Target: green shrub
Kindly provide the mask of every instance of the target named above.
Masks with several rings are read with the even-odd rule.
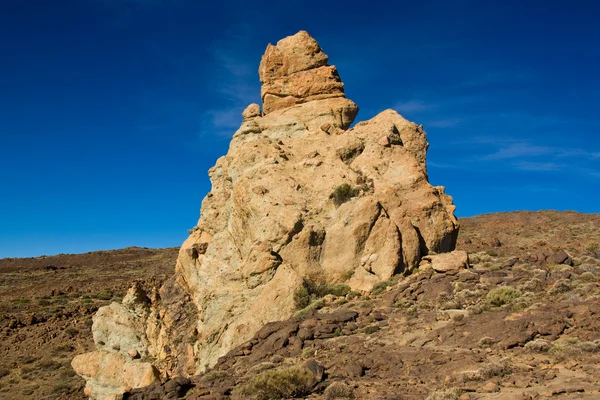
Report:
[[[350,292],[350,287],[344,284],[329,284],[316,282],[308,279],[304,279],[302,285],[294,293],[294,301],[297,309],[303,309],[309,306],[313,302],[329,294],[336,296],[344,296]]]
[[[242,395],[247,396],[251,396],[258,400],[271,400],[293,398],[310,395],[314,380],[313,376],[310,371],[305,368],[296,366],[286,367],[264,371],[253,378],[246,384],[242,386],[240,390]]]
[[[497,257],[498,255],[498,254],[495,250],[491,249],[486,251],[486,254],[490,255],[488,256]]]
[[[339,206],[344,203],[348,201],[353,197],[357,196],[359,194],[359,190],[351,187],[349,184],[345,183],[335,188],[333,192],[330,196],[336,206]]]
[[[501,286],[493,289],[489,291],[486,297],[487,302],[491,305],[496,307],[500,307],[504,305],[508,304],[515,299],[519,298],[521,296],[521,292],[513,287],[507,286]]]
[[[374,286],[372,290],[372,294],[376,295],[381,293],[388,287],[394,285],[397,281],[397,279],[390,279],[392,280],[383,281],[378,283]]]
[[[370,325],[366,327],[365,327],[363,331],[364,333],[368,334],[372,334],[380,330],[380,327],[377,325]]]

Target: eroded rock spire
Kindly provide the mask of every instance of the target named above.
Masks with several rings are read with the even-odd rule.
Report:
[[[396,275],[411,273],[425,254],[449,252],[455,248],[458,227],[451,198],[444,193],[444,187],[432,187],[427,180],[426,163],[427,140],[421,127],[389,109],[349,130],[359,108],[344,95],[343,86],[335,67],[327,65],[328,58],[314,39],[303,31],[267,47],[259,68],[263,109],[254,103],[244,111],[244,121],[232,139],[229,150],[209,171],[212,188],[202,203],[200,220],[180,249],[175,276],[156,292],[149,305],[114,304],[100,310],[93,320],[97,351],[79,356],[73,363],[75,370],[87,380],[87,392],[96,399],[156,379],[156,370],[163,375],[192,374],[214,365],[221,356],[252,337],[264,324],[288,318],[297,311],[294,295],[307,280],[325,283],[342,283],[357,291],[370,292],[375,285]],[[128,371],[129,379],[120,383],[116,369]],[[108,317],[121,320],[119,329],[114,328]],[[143,356],[143,362],[131,356],[130,349]]]

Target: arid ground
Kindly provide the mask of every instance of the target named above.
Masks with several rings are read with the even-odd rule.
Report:
[[[253,398],[284,398],[292,394],[305,398],[408,399],[467,399],[600,398],[600,214],[546,211],[498,213],[462,219],[458,248],[469,252],[471,269],[442,274],[426,271],[380,284],[369,297],[328,288],[310,288],[299,301],[303,307],[293,319],[266,326],[249,342],[231,351],[209,373],[188,380],[173,381],[129,394],[129,398],[138,399],[185,396],[190,399]],[[0,260],[0,399],[82,399],[84,381],[75,375],[69,364],[73,356],[92,349],[91,316],[101,305],[120,300],[129,286],[137,280],[145,287],[159,286],[173,272],[178,249],[128,249],[38,258]],[[312,372],[299,367],[308,362]]]

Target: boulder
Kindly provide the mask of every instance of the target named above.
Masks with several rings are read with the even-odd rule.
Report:
[[[428,255],[423,257],[420,266],[425,268],[430,266],[434,271],[443,273],[444,272],[454,271],[466,268],[468,268],[468,255],[466,251],[455,250],[449,253],[438,254],[434,255]]]
[[[98,347],[95,357],[117,357],[128,365],[140,362],[129,355],[131,348],[154,359],[153,364],[163,375],[188,375],[201,372],[217,363],[219,358],[260,332],[268,343],[265,353],[302,339],[290,336],[297,331],[304,338],[333,335],[338,322],[357,318],[354,312],[337,313],[327,328],[269,325],[261,330],[268,323],[287,319],[297,311],[294,295],[308,280],[325,284],[344,284],[355,290],[366,292],[397,274],[407,274],[417,268],[422,257],[436,253],[428,262],[459,268],[466,265],[466,253],[453,253],[443,262],[443,253],[455,250],[458,227],[451,196],[446,195],[443,187],[429,185],[426,168],[426,152],[429,144],[421,126],[407,120],[393,110],[387,110],[349,129],[358,111],[357,105],[345,97],[341,80],[335,68],[327,64],[329,58],[309,34],[302,31],[267,47],[259,68],[263,106],[251,105],[244,112],[245,121],[233,136],[228,152],[208,171],[213,188],[203,201],[199,221],[182,246],[177,260],[175,277],[149,297],[151,304],[133,292],[125,304],[114,304],[100,309],[94,320],[94,337]],[[77,372],[87,380],[93,394],[103,370],[103,365],[92,375],[79,359],[74,365]]]

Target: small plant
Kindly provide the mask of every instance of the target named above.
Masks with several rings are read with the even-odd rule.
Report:
[[[593,243],[589,243],[586,247],[586,253],[590,256],[596,258],[600,258],[600,245],[595,242],[591,242]]]
[[[521,292],[513,287],[507,286],[503,286],[501,287],[495,288],[489,291],[486,297],[487,302],[492,306],[496,307],[500,307],[504,305],[508,304],[521,296]]]
[[[366,334],[372,334],[380,330],[380,327],[377,325],[370,325],[366,327],[365,327],[363,331]]]
[[[77,329],[73,328],[69,327],[71,328],[67,328],[65,331],[66,334],[71,337],[75,337],[80,332]]]
[[[486,348],[491,346],[495,343],[496,343],[493,338],[486,336],[480,339],[478,343],[478,347],[482,348]]]
[[[353,197],[357,196],[359,194],[359,190],[351,187],[349,184],[345,183],[344,184],[337,186],[334,190],[330,197],[335,205],[338,206],[348,201]]]
[[[565,293],[571,290],[572,288],[570,280],[566,279],[558,279],[554,284],[549,290],[548,293],[551,294],[556,294]]]
[[[597,341],[593,342],[588,341],[584,342],[580,341],[580,339],[576,337],[570,337],[568,338],[561,338],[553,342],[548,352],[559,359],[564,359],[568,357],[575,357],[587,353],[596,353],[600,352],[600,345]]]
[[[441,390],[437,390],[430,393],[426,400],[456,400],[460,399],[461,395],[463,394],[463,390],[458,388],[450,388],[452,389]]]
[[[338,297],[347,295],[350,291],[350,287],[344,284],[332,284],[316,282],[308,279],[304,279],[302,285],[294,293],[294,302],[298,310],[304,309],[312,303],[325,296],[330,294]]]
[[[324,398],[327,400],[331,400],[341,398],[354,398],[353,389],[348,385],[342,382],[334,382],[325,389],[324,394]]]
[[[495,250],[491,249],[486,251],[486,254],[490,255],[488,256],[497,257],[498,255],[498,254]]]
[[[461,381],[465,382],[472,381],[483,381],[489,379],[493,377],[499,377],[507,375],[512,372],[512,367],[505,360],[500,362],[494,362],[488,363],[476,370],[470,371],[465,371],[461,377]]]
[[[550,343],[543,339],[536,339],[525,344],[524,349],[531,352],[539,353],[543,353],[548,352],[551,346]]]
[[[286,367],[265,371],[252,378],[247,384],[242,386],[240,391],[243,396],[251,396],[258,400],[271,400],[292,398],[309,395],[313,386],[314,378],[310,371],[305,368],[296,366]]]
[[[378,283],[374,286],[372,290],[372,294],[375,295],[382,293],[387,287],[394,285],[397,281],[397,279],[390,279],[392,280],[383,281]]]

